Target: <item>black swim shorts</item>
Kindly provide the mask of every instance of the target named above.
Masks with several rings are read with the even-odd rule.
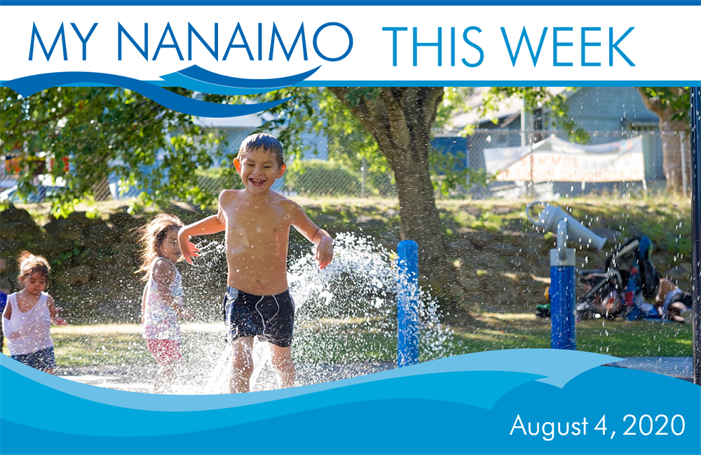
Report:
[[[231,287],[228,287],[224,300],[224,316],[229,341],[244,337],[255,337],[281,347],[291,347],[294,321],[294,303],[288,291],[275,295],[267,296],[260,296],[249,294]]]

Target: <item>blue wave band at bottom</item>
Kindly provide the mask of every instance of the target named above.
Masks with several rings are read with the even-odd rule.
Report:
[[[596,454],[603,453],[651,455],[664,453],[674,455],[701,453],[698,431],[701,426],[701,387],[661,375],[620,368],[596,367],[577,376],[561,388],[537,381],[529,381],[508,391],[491,410],[455,401],[451,397],[480,395],[490,384],[471,380],[469,374],[461,382],[444,382],[441,374],[416,375],[415,392],[424,396],[386,399],[376,396],[369,400],[366,394],[353,395],[353,388],[342,388],[337,392],[349,394],[351,399],[339,404],[303,406],[293,411],[283,400],[266,404],[267,410],[282,406],[282,412],[272,413],[257,405],[232,409],[229,416],[238,415],[238,423],[220,413],[196,412],[198,418],[206,422],[197,429],[183,424],[168,435],[127,436],[135,424],[124,415],[103,414],[91,416],[108,430],[104,436],[81,435],[12,422],[13,408],[4,408],[0,428],[0,452],[4,454],[130,454],[134,453],[173,454],[210,454],[235,453],[258,454],[404,454]],[[32,402],[30,395],[24,397],[26,405],[45,411],[35,413],[35,420],[62,422],[69,419],[72,410],[55,401]],[[684,399],[661,399],[657,390],[671,390]],[[371,389],[377,387],[392,388],[393,379],[367,383]],[[148,426],[157,426],[161,420],[157,412]],[[631,427],[631,415],[645,424]],[[496,376],[512,376],[511,372],[495,372]],[[301,400],[313,399],[302,395]]]

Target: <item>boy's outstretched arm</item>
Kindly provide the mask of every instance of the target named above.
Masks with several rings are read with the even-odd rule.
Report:
[[[333,257],[333,241],[331,236],[324,230],[320,228],[312,221],[308,217],[301,207],[295,204],[293,214],[293,225],[296,229],[316,246],[316,252],[315,259],[318,263],[321,270],[330,263]]]
[[[319,228],[316,233],[314,238],[312,241],[316,246],[316,252],[315,259],[319,264],[320,269],[322,269],[328,265],[329,265],[333,257],[333,242],[332,238],[328,232]]]
[[[178,233],[178,242],[181,252],[181,253],[187,262],[192,263],[192,257],[197,255],[197,251],[198,251],[190,241],[190,237],[193,236],[207,235],[217,233],[225,230],[225,224],[221,223],[218,215],[213,215],[194,223],[181,228]]]

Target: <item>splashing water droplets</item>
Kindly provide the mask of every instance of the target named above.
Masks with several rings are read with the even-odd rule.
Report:
[[[328,381],[395,367],[397,327],[396,314],[397,288],[397,269],[393,254],[367,238],[341,233],[334,239],[334,259],[330,265],[320,270],[311,252],[289,262],[288,280],[295,305],[295,325],[292,352],[297,368],[297,384],[301,385]],[[426,292],[419,290],[420,350],[423,361],[450,355],[446,341],[451,331],[440,324],[440,312],[436,301]],[[201,393],[226,393],[231,351],[218,337],[212,347],[204,339],[198,357],[209,360],[212,366],[198,369],[211,372]],[[271,351],[268,344],[255,341],[253,350],[254,370],[251,381],[251,390],[265,390],[277,387],[276,378],[271,366]],[[202,247],[198,267],[213,268],[206,259],[210,257],[223,258],[223,245],[210,243]]]
[[[296,368],[296,386],[342,379],[397,367],[397,313],[398,269],[395,263],[395,254],[374,243],[372,239],[342,232],[334,239],[334,260],[321,271],[308,248],[296,249],[303,252],[288,260],[288,276],[290,291],[295,303],[295,317],[292,353]],[[227,270],[224,243],[204,238],[199,243],[199,254],[192,264],[179,264],[185,291],[185,305],[195,311],[194,321],[183,321],[181,328],[181,346],[184,361],[178,366],[171,394],[219,394],[228,392],[231,366],[231,348],[226,338],[223,316],[222,291],[226,288]],[[452,355],[452,346],[448,341],[451,331],[440,323],[441,314],[436,300],[426,291],[419,290],[419,338],[421,359],[425,361]],[[107,376],[98,385],[126,390],[151,392],[156,367],[149,357],[147,362],[119,367],[119,362],[97,374],[119,377],[119,384],[108,384]],[[253,346],[254,371],[251,380],[251,391],[279,388],[272,366],[272,350],[269,344],[255,340]],[[97,365],[104,364],[105,346],[98,345],[92,361]],[[147,354],[142,341],[129,346],[128,350]]]

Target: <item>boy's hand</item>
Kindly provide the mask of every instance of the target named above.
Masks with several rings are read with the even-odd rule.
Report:
[[[333,244],[332,240],[328,237],[323,237],[316,249],[315,259],[318,263],[320,269],[322,269],[329,265],[333,257]]]
[[[183,230],[181,229],[178,234],[178,242],[180,250],[183,257],[188,263],[192,264],[192,257],[197,257],[199,250],[195,245],[191,243],[189,239],[189,235],[185,234]]]
[[[68,325],[66,321],[62,318],[57,316],[54,320],[54,324],[57,326],[66,326]]]

